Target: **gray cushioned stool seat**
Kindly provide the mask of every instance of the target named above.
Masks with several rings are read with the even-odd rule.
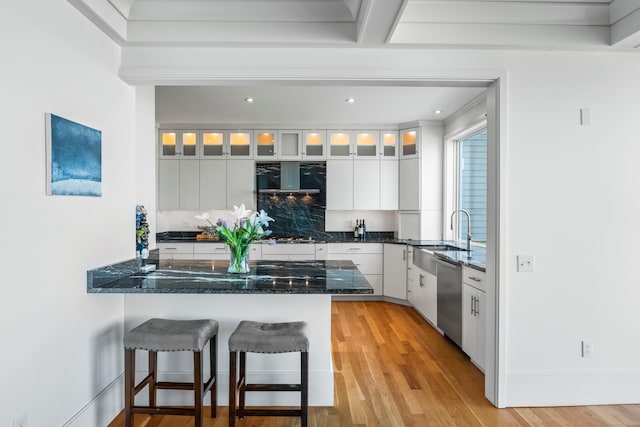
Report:
[[[123,341],[125,349],[138,349],[157,352],[158,351],[201,351],[205,345],[213,336],[217,335],[218,329],[218,322],[212,319],[194,320],[172,320],[156,318],[152,318],[136,327],[126,334]]]
[[[307,335],[307,323],[302,321],[297,322],[267,323],[248,321],[241,321],[236,329],[229,338],[229,351],[261,353],[308,352],[309,342]]]

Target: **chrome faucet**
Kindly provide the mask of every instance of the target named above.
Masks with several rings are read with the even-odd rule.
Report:
[[[454,229],[453,224],[453,219],[454,215],[458,212],[464,213],[467,217],[467,234],[466,238],[467,244],[467,251],[471,252],[471,238],[472,240],[471,231],[471,219],[470,215],[468,211],[464,209],[457,209],[452,212],[450,222],[451,220],[451,230],[453,230]]]

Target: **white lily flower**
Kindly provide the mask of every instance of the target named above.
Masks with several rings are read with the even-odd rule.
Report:
[[[251,210],[247,210],[245,207],[244,203],[240,205],[240,207],[234,205],[234,212],[231,214],[239,221],[242,219],[249,218],[252,212]]]
[[[263,210],[259,210],[261,211],[257,214],[257,217],[262,224],[266,226],[268,226],[269,222],[271,221],[275,221],[273,218],[269,217],[267,213]]]

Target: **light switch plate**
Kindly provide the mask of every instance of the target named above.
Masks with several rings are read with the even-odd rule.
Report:
[[[534,260],[533,255],[518,255],[517,258],[517,271],[520,272],[533,272],[534,270]]]

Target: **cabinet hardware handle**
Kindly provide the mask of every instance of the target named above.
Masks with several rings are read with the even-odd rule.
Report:
[[[406,249],[403,249],[403,261],[406,261]]]
[[[470,311],[471,315],[475,316],[474,308],[475,306],[474,300],[474,296],[472,294],[471,297],[471,307]]]
[[[480,313],[479,312],[479,298],[477,297],[475,297],[475,313],[477,317]]]
[[[424,281],[424,275],[420,274],[419,279],[419,285],[420,287],[424,287],[425,286]]]
[[[177,248],[175,247],[168,247],[163,249],[167,250],[177,250]]]
[[[480,280],[482,279],[474,276],[468,276],[468,278],[474,281],[478,282],[482,281]]]
[[[360,250],[363,248],[357,247],[351,247],[350,250]]]

